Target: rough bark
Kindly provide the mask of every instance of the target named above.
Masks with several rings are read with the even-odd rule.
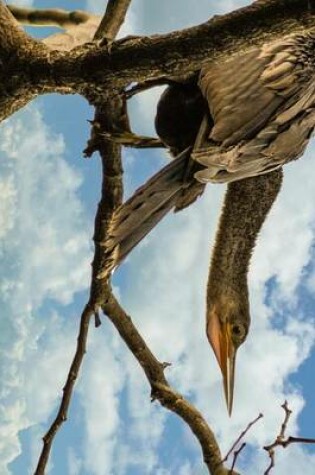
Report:
[[[148,37],[128,38],[102,46],[92,43],[84,45],[68,52],[51,51],[42,44],[32,39],[22,31],[4,4],[0,2],[0,53],[1,65],[0,78],[2,86],[0,93],[0,121],[7,117],[26,103],[35,95],[52,92],[81,94],[94,103],[99,102],[112,89],[122,89],[132,82],[141,82],[149,80],[173,77],[182,78],[199,69],[206,62],[214,60],[223,61],[231,55],[239,53],[255,44],[260,44],[287,34],[315,27],[315,17],[310,13],[307,0],[264,0],[226,15],[215,17],[202,25],[173,33]]]

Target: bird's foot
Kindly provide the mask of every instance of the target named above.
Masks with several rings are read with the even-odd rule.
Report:
[[[127,147],[142,148],[161,148],[165,146],[160,139],[144,136],[140,136],[131,132],[125,131],[123,132],[106,132],[100,134],[106,139],[117,143]]]

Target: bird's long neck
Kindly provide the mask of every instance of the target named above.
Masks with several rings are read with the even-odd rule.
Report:
[[[266,217],[280,190],[282,181],[282,169],[273,172],[229,184],[226,194],[215,242],[209,274],[207,295],[208,307],[216,299],[224,296],[239,295],[247,296],[247,274],[251,255],[254,248],[257,236]]]

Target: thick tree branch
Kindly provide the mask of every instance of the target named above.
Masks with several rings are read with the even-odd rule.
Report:
[[[306,0],[264,0],[253,4],[228,14],[211,19],[205,24],[166,35],[157,35],[150,37],[124,39],[113,43],[109,52],[106,48],[95,49],[85,53],[79,60],[81,70],[88,78],[100,76],[103,82],[108,81],[118,87],[124,87],[127,82],[140,82],[168,77],[185,77],[192,72],[200,69],[203,64],[210,61],[224,61],[232,54],[239,53],[253,46],[282,37],[288,34],[315,27],[315,16],[311,15]]]
[[[124,21],[129,7],[131,3],[131,0],[119,0],[121,1],[113,0],[108,0],[106,11],[96,32],[94,38],[95,40],[99,40],[105,37],[110,40],[114,39],[117,35]]]
[[[39,26],[54,26],[62,28],[66,28],[87,22],[91,16],[89,13],[80,10],[68,11],[60,9],[41,9],[21,7],[13,5],[8,5],[7,7],[18,22],[26,25]]]
[[[307,28],[315,27],[315,16],[311,15],[307,0],[265,0],[223,16],[213,18],[203,25],[166,35],[158,35],[151,37],[124,39],[113,43],[110,48],[89,43],[68,52],[28,50],[24,56],[20,53],[14,68],[19,74],[14,75],[15,83],[10,85],[12,73],[6,70],[2,81],[7,82],[10,90],[20,97],[23,91],[36,87],[36,94],[47,92],[80,93],[94,103],[99,102],[107,90],[124,88],[133,82],[141,83],[145,81],[172,78],[183,79],[200,69],[203,63],[213,60],[224,61],[233,53],[238,53],[252,46]],[[14,21],[7,9],[0,2],[0,34],[5,36],[8,14],[10,21]],[[7,110],[13,111],[16,105],[10,103],[5,111],[6,101],[12,101],[11,92],[10,97],[4,96],[3,107],[0,103],[0,120],[8,115]]]
[[[133,323],[130,317],[126,314],[113,295],[109,286],[106,286],[106,300],[102,307],[104,312],[112,322],[130,350],[136,358],[144,371],[151,387],[151,395],[153,400],[157,400],[166,408],[175,413],[185,421],[198,440],[202,449],[204,461],[210,474],[215,475],[226,475],[231,471],[221,465],[221,457],[220,450],[213,433],[199,411],[180,394],[175,391],[169,384],[164,374],[165,364],[158,361],[150,350]],[[236,471],[231,473],[236,475]]]
[[[31,38],[27,35],[5,5],[3,1],[4,0],[0,0],[0,39],[1,37],[0,46],[0,58],[2,63],[7,62],[11,56],[16,57],[20,50],[25,50],[32,42]],[[0,73],[2,64],[0,62]]]

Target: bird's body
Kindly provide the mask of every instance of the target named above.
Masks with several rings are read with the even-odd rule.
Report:
[[[281,40],[251,50],[233,58],[223,64],[209,64],[200,71],[198,85],[173,85],[161,97],[157,112],[156,127],[161,138],[172,151],[180,153],[174,160],[155,175],[115,212],[105,246],[108,254],[107,264],[99,274],[99,278],[105,277],[162,218],[171,209],[177,211],[191,204],[203,191],[206,183],[229,183],[210,270],[207,303],[207,335],[223,373],[224,385],[229,411],[232,407],[235,356],[237,348],[246,338],[250,321],[247,293],[247,274],[248,264],[257,235],[280,189],[281,183],[281,169],[284,164],[301,156],[312,134],[315,124],[315,31],[286,37]],[[192,120],[190,128],[182,119]],[[201,98],[200,90],[205,100]]]
[[[174,154],[179,153],[178,157],[154,176],[115,212],[106,245],[111,256],[106,267],[99,273],[99,278],[103,277],[122,261],[133,248],[162,218],[171,209],[177,211],[189,205],[201,195],[207,182],[226,183],[266,173],[279,168],[289,161],[299,158],[303,152],[313,131],[315,123],[315,31],[289,36],[259,48],[254,48],[221,64],[209,64],[201,70],[198,84],[176,85],[170,86],[162,95],[157,109],[156,126],[158,134]]]
[[[208,136],[204,138],[205,145],[201,145],[193,151],[192,158],[206,167],[195,174],[195,178],[203,182],[229,182],[269,172],[302,155],[315,125],[315,34],[307,33],[303,35],[295,35],[250,51],[225,63],[204,68],[199,79],[199,85],[209,105],[210,112],[214,120],[214,127],[209,130]]]

